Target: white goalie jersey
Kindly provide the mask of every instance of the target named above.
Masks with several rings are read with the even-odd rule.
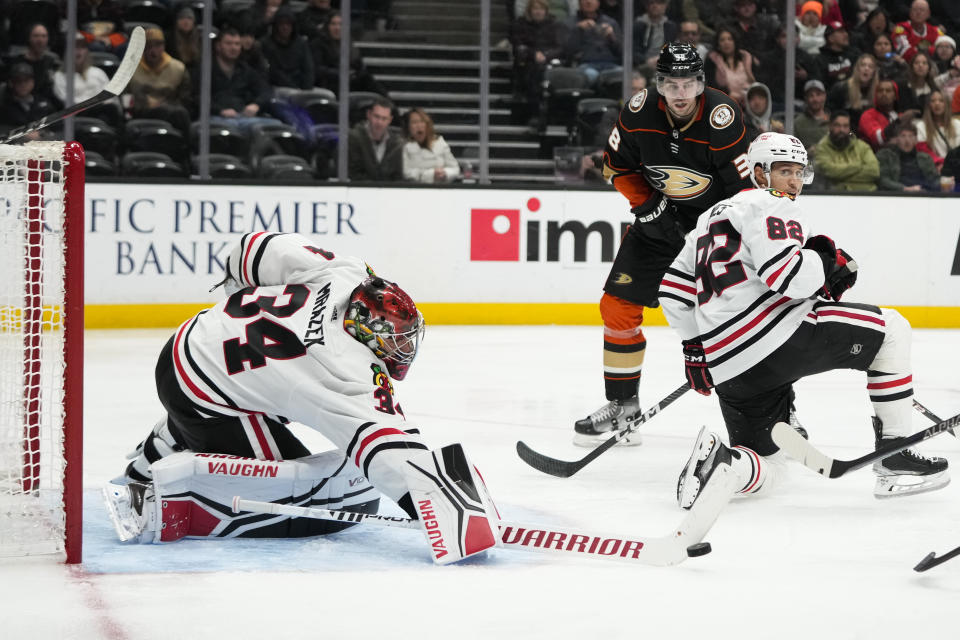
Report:
[[[749,369],[783,344],[804,321],[815,321],[815,315],[811,311],[824,281],[823,262],[815,251],[802,249],[811,232],[797,201],[787,194],[767,189],[750,189],[718,203],[699,217],[696,227],[686,238],[684,247],[664,276],[659,291],[659,298],[668,321],[684,340],[700,338],[714,383],[719,384]]]
[[[228,257],[227,298],[181,325],[174,337],[173,359],[180,388],[200,410],[213,415],[246,417],[252,433],[251,441],[260,443],[258,457],[275,460],[278,456],[267,429],[257,430],[258,414],[282,421],[295,421],[317,430],[339,447],[379,490],[395,501],[407,491],[399,470],[413,451],[426,449],[416,429],[408,429],[384,362],[345,331],[343,321],[352,292],[371,272],[361,259],[337,255],[313,245],[312,241],[301,235],[260,232],[245,235]]]

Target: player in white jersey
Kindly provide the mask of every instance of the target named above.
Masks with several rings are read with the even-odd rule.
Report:
[[[741,494],[770,489],[783,462],[769,433],[777,422],[788,422],[793,383],[802,377],[834,369],[855,369],[867,372],[867,389],[876,414],[873,420],[877,444],[911,434],[912,390],[909,324],[898,312],[869,305],[838,302],[845,291],[856,283],[857,264],[827,236],[815,235],[797,201],[803,185],[811,180],[805,148],[796,137],[766,132],[751,143],[748,159],[756,189],[746,190],[715,205],[701,216],[660,285],[660,300],[669,323],[682,337],[686,376],[695,390],[707,396],[715,386],[731,444],[729,448],[715,435],[703,429],[678,484],[678,501],[688,509],[718,464],[730,463],[742,478]],[[940,488],[948,483],[947,461],[907,450],[876,463],[876,497],[903,495]]]
[[[226,267],[226,299],[184,322],[162,350],[156,369],[157,392],[166,412],[137,450],[124,475],[108,485],[105,494],[120,539],[160,543],[186,537],[291,537],[329,533],[349,524],[248,513],[232,514],[231,500],[234,495],[252,499],[375,513],[381,493],[396,502],[412,517],[417,519],[424,494],[443,493],[422,470],[436,464],[453,466],[466,483],[483,484],[456,444],[444,449],[439,463],[415,429],[408,426],[390,379],[403,380],[416,355],[424,330],[423,319],[411,298],[395,284],[377,276],[362,260],[325,251],[301,235],[260,232],[245,235],[229,255]],[[320,431],[338,449],[313,456],[286,425],[294,421]],[[479,506],[492,532],[498,531],[485,490],[478,485]]]

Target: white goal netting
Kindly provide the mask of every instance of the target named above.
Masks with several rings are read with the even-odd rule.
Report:
[[[22,146],[0,145],[0,557],[64,551],[66,515],[64,505],[64,347],[65,288],[64,195],[65,190],[64,143],[33,143]]]

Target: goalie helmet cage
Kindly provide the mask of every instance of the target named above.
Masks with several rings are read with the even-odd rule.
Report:
[[[82,532],[83,293],[84,152],[77,142],[34,142],[22,146],[0,145],[0,282],[0,557],[64,552],[67,564],[81,562]]]

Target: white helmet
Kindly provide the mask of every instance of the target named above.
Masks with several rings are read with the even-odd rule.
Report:
[[[760,134],[750,145],[747,154],[748,165],[750,169],[750,178],[755,186],[760,187],[756,180],[755,167],[760,165],[769,185],[771,167],[774,162],[787,162],[800,164],[804,166],[803,184],[810,184],[814,176],[812,168],[808,166],[808,155],[803,143],[796,137],[780,133],[769,132]]]

